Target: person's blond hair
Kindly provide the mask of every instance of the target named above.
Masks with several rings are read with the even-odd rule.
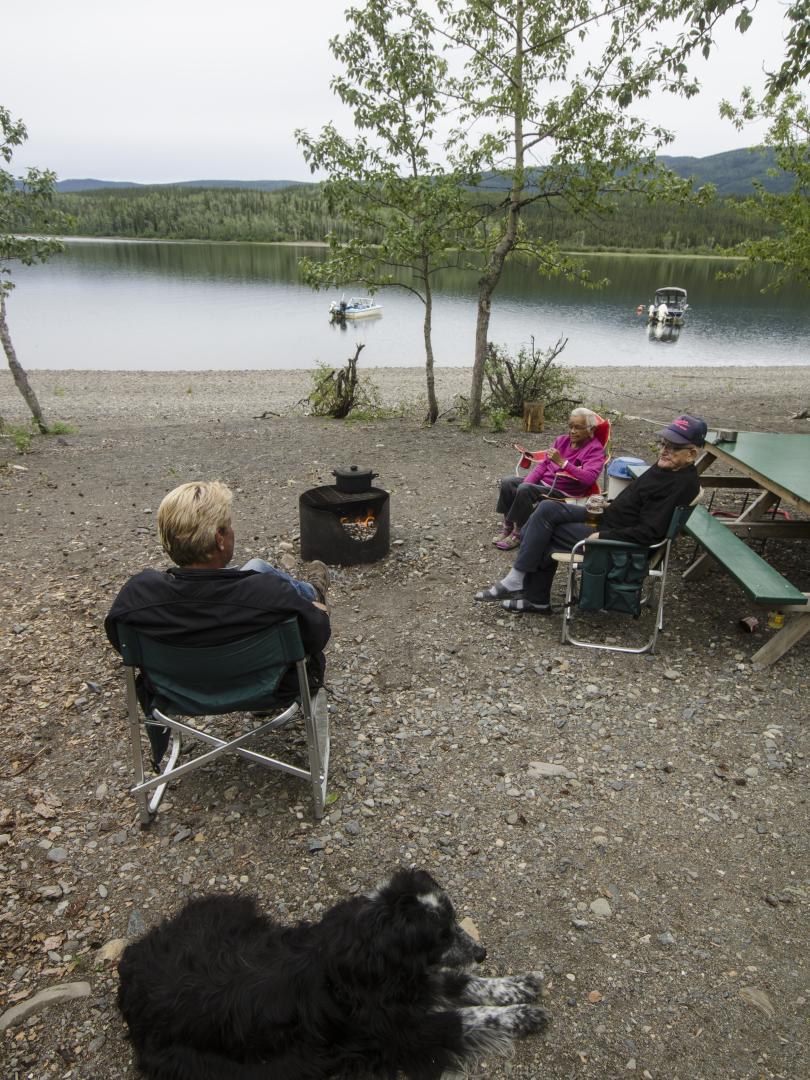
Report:
[[[206,561],[215,547],[217,530],[230,526],[231,516],[232,491],[220,481],[184,483],[171,491],[164,497],[159,507],[157,519],[159,537],[164,550],[178,567]]]

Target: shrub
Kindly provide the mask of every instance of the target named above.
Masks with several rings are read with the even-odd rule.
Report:
[[[319,364],[312,376],[312,387],[307,398],[311,411],[314,415],[345,419],[353,409],[360,408],[376,412],[382,410],[378,389],[367,377],[362,378],[357,375],[357,362],[364,345],[358,344],[354,357],[349,358],[343,368],[336,370],[323,363]]]
[[[532,336],[530,350],[523,346],[513,358],[504,347],[489,343],[484,371],[490,390],[489,408],[503,411],[510,416],[523,417],[525,403],[542,402],[546,418],[554,419],[566,417],[571,407],[580,403],[580,399],[572,396],[577,380],[573,372],[556,364],[556,360],[567,344],[567,339],[559,338],[554,346],[545,350],[537,350]]]

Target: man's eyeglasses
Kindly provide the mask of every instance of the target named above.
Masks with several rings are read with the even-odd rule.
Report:
[[[695,449],[691,444],[677,444],[665,439],[657,439],[657,445],[659,449],[666,450],[671,453]]]

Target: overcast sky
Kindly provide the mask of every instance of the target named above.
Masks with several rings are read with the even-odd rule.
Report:
[[[164,182],[191,179],[310,179],[292,133],[299,126],[314,132],[329,120],[339,120],[342,112],[328,88],[333,66],[327,40],[341,29],[344,0],[141,0],[137,4],[114,0],[21,0],[3,5],[0,102],[27,125],[30,139],[12,160],[15,174],[32,165],[54,169],[59,177]],[[762,66],[775,67],[782,55],[783,22],[781,0],[761,0],[752,29],[742,37],[729,26],[723,33],[720,51],[697,71],[706,89],[697,101],[686,103],[669,96],[646,104],[652,120],[670,120],[676,137],[666,153],[703,156],[754,143],[757,131],[738,132],[716,114],[720,98],[735,98],[742,84],[761,85]]]

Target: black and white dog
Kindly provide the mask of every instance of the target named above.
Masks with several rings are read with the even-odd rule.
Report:
[[[409,1080],[436,1080],[446,1071],[487,1054],[508,1052],[514,1039],[544,1029],[550,1016],[532,1003],[540,993],[541,974],[486,979],[467,973],[487,953],[459,926],[450,900],[427,872],[402,869],[374,892],[338,903],[317,923],[283,927],[259,912],[252,898],[214,895],[190,902],[181,912],[126,948],[119,965],[119,1006],[128,1025],[140,1068],[153,1080],[317,1080],[335,1077],[394,1077],[403,1073]]]

